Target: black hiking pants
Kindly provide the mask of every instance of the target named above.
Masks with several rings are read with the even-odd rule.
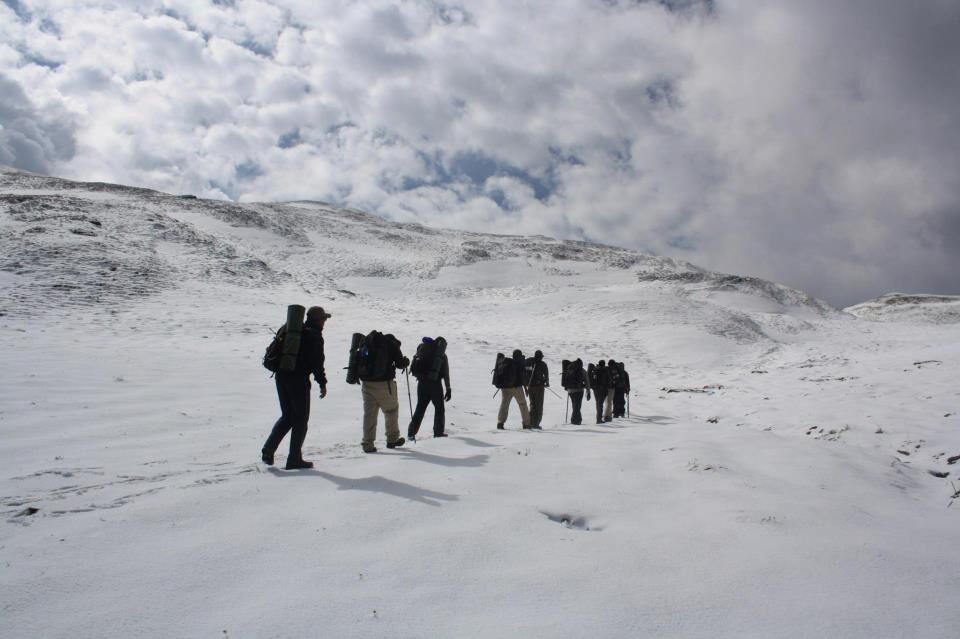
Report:
[[[529,386],[528,390],[530,422],[530,426],[540,426],[543,416],[543,409],[545,390],[545,386]]]
[[[596,423],[598,424],[603,423],[604,404],[607,396],[607,389],[603,388],[593,389],[596,406]]]
[[[626,390],[623,388],[615,388],[613,402],[613,417],[624,417],[626,414]]]
[[[408,437],[416,437],[428,406],[432,403],[434,407],[434,419],[433,430],[435,436],[443,434],[445,427],[445,414],[443,385],[441,380],[432,381],[425,379],[418,380],[417,391],[418,401],[408,429]]]
[[[582,422],[582,418],[581,409],[584,396],[584,391],[572,393],[568,394],[572,406],[571,423],[575,425],[580,425]]]
[[[271,453],[276,451],[285,435],[289,432],[290,436],[288,461],[293,460],[298,461],[302,459],[302,447],[307,433],[310,408],[310,385],[309,378],[296,375],[278,373],[275,378],[278,397],[282,414],[275,424],[262,449]]]

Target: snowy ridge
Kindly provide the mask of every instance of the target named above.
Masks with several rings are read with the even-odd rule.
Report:
[[[877,321],[899,321],[922,322],[937,324],[945,324],[960,323],[960,296],[938,295],[908,295],[900,293],[892,293],[844,309],[844,311],[862,319]]]

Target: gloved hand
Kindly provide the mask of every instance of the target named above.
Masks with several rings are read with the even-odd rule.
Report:
[[[399,368],[403,370],[407,369],[410,363],[410,359],[405,356],[401,358],[400,364],[401,364]]]
[[[320,389],[320,395],[319,395],[321,399],[325,398],[327,394],[327,390],[326,386],[321,386]]]
[[[452,390],[451,388],[447,388],[446,392],[444,397],[445,401],[450,401],[452,396]]]

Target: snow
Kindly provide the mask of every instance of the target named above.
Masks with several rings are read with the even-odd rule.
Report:
[[[258,636],[401,637],[955,637],[960,626],[957,479],[960,450],[959,335],[957,325],[930,320],[866,321],[774,284],[708,273],[695,267],[615,248],[400,225],[319,204],[234,206],[5,172],[0,179],[0,346],[8,355],[0,372],[2,537],[4,637]],[[360,450],[361,396],[343,380],[350,334],[375,328],[396,333],[409,356],[423,334],[447,338],[453,389],[446,440],[430,437],[429,412],[419,442],[388,451],[366,456]],[[624,359],[633,384],[630,417],[598,426],[586,401],[582,426],[564,424],[564,402],[547,392],[543,432],[521,431],[515,406],[504,431],[497,431],[490,373],[496,352],[543,349],[558,393],[560,359]],[[283,472],[284,442],[275,469],[259,463],[259,449],[278,413],[273,383],[258,360],[289,303],[322,304],[333,316],[325,329],[329,397],[314,400],[305,454],[317,464],[313,471]],[[95,236],[71,234],[72,223],[95,229]],[[401,428],[408,420],[407,398],[401,396]]]

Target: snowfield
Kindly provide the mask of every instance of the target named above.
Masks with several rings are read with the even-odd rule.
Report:
[[[960,329],[956,298],[901,296],[839,311],[801,292],[757,279],[711,273],[690,264],[612,247],[538,237],[501,236],[404,225],[318,203],[244,205],[191,199],[113,185],[85,184],[5,170],[0,175],[0,378],[0,482],[3,637],[956,637],[960,628],[960,461]],[[390,450],[371,455],[361,453],[361,393],[343,380],[350,334],[374,329],[397,334],[409,356],[423,335],[447,338],[453,390],[446,439],[432,439],[428,412],[419,442]],[[490,373],[497,352],[543,349],[558,394],[561,359],[623,359],[631,375],[630,417],[597,425],[586,401],[582,426],[565,424],[565,401],[547,392],[543,432],[522,431],[515,406],[504,431],[497,431]],[[314,471],[281,471],[287,442],[278,450],[278,468],[260,464],[259,450],[279,412],[273,382],[258,360],[290,303],[323,305],[333,316],[325,329],[329,397],[314,397],[305,453]],[[406,381],[400,376],[402,432],[409,420]]]

